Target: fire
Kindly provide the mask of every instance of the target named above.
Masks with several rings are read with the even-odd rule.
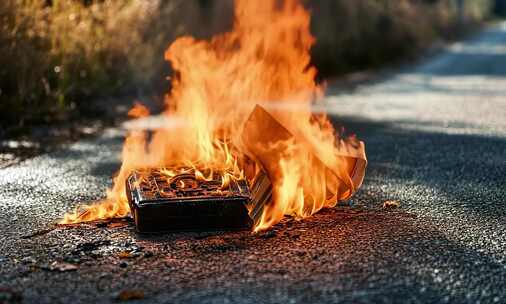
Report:
[[[166,109],[164,114],[168,121],[177,119],[186,122],[181,125],[158,129],[149,139],[145,131],[133,131],[127,136],[122,153],[122,165],[105,200],[96,204],[78,207],[75,212],[66,215],[61,223],[72,223],[91,220],[126,216],[129,212],[124,182],[132,170],[147,168],[166,168],[166,174],[174,174],[173,168],[192,168],[196,178],[206,178],[204,172],[211,170],[222,173],[222,187],[234,180],[246,179],[251,182],[259,170],[266,170],[273,184],[273,201],[264,208],[263,215],[255,230],[265,229],[277,223],[287,214],[303,219],[324,207],[333,206],[337,200],[349,198],[361,184],[365,162],[363,143],[353,140],[338,140],[334,129],[325,115],[314,115],[311,110],[312,102],[323,95],[323,89],[315,83],[316,70],[310,63],[310,49],[315,41],[309,30],[311,16],[297,0],[278,1],[274,0],[257,1],[237,0],[235,4],[235,21],[232,31],[213,37],[210,41],[201,41],[187,36],[175,41],[164,54],[176,72],[171,85],[172,89],[166,98]],[[138,105],[130,112],[136,117],[149,115],[144,107]],[[355,176],[353,172],[358,163],[363,171]]]

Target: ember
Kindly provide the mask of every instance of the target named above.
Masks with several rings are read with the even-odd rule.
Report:
[[[125,216],[132,212],[140,230],[183,228],[197,228],[204,222],[207,228],[215,227],[219,218],[228,218],[218,224],[229,228],[249,226],[253,223],[255,231],[266,229],[277,223],[286,215],[304,218],[353,195],[360,186],[364,177],[366,162],[364,144],[353,138],[341,139],[324,113],[312,112],[312,103],[323,94],[323,89],[315,82],[316,70],[310,63],[310,49],[315,40],[309,32],[310,15],[297,0],[271,0],[259,1],[237,0],[235,4],[235,21],[232,31],[213,37],[210,41],[200,41],[190,37],[182,37],[171,45],[165,55],[175,72],[173,76],[164,114],[167,123],[161,126],[150,136],[143,130],[132,131],[126,139],[122,152],[123,163],[105,200],[97,204],[82,207],[64,217],[63,224]],[[130,112],[136,117],[150,115],[146,109],[138,105]],[[236,225],[226,225],[235,215]],[[163,227],[155,226],[164,221],[168,224]],[[230,214],[227,208],[238,208]]]
[[[179,199],[191,197],[196,198],[201,198],[211,196],[249,195],[249,190],[245,179],[235,180],[226,179],[226,174],[209,170],[203,172],[190,168],[165,169],[158,169],[139,171],[134,171],[128,180],[128,188],[133,189],[137,189],[139,194],[143,200],[168,199]]]

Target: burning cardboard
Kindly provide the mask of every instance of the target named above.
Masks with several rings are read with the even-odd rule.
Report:
[[[307,162],[313,165],[315,170],[324,170],[325,174],[323,184],[325,188],[320,199],[320,205],[315,200],[313,204],[307,204],[307,199],[315,199],[302,193],[299,201],[291,200],[291,204],[268,204],[264,208],[269,209],[257,224],[256,229],[260,229],[271,226],[273,222],[279,221],[282,216],[288,213],[300,217],[308,216],[327,206],[333,206],[340,200],[349,199],[360,186],[363,180],[367,163],[363,142],[355,142],[354,145],[343,143],[335,157],[341,168],[333,168],[325,163],[315,154],[310,142],[301,136],[297,137],[286,128],[267,111],[257,104],[245,124],[243,134],[243,141],[252,157],[261,165],[274,185],[281,185],[286,179],[286,169],[282,167],[284,159],[291,159],[293,151],[297,151],[305,156]],[[296,189],[311,188],[311,183],[304,185],[304,181],[310,180],[314,177],[309,174],[295,181]],[[284,193],[275,193],[274,195],[282,196]]]

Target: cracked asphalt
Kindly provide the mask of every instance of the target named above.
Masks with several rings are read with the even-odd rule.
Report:
[[[54,221],[79,202],[101,198],[118,166],[123,133],[112,129],[95,139],[78,142],[62,150],[39,156],[0,170],[0,303],[105,303],[128,300],[143,303],[506,303],[506,23],[497,23],[465,42],[457,43],[433,56],[390,75],[385,79],[344,92],[330,89],[325,108],[336,122],[366,141],[369,165],[364,185],[350,203],[342,204],[302,221],[287,219],[266,233],[253,234],[249,232],[181,233],[158,235],[137,235],[129,220],[53,229]],[[400,208],[382,209],[385,200],[399,200]]]

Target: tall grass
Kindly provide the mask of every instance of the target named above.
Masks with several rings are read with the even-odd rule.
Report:
[[[116,0],[94,1],[62,0],[1,0],[0,5],[0,120],[3,125],[65,118],[65,114],[72,110],[85,108],[93,97],[116,94],[137,93],[132,90],[156,91],[156,87],[167,84],[163,81],[169,72],[163,58],[164,49],[178,36],[191,33],[205,34],[220,26],[211,22],[199,23],[207,18],[198,1],[176,0],[167,1],[157,0]]]
[[[15,125],[67,118],[66,113],[82,113],[93,98],[121,94],[161,93],[167,89],[168,64],[163,59],[164,50],[176,37],[187,34],[203,37],[228,29],[232,20],[233,0],[0,0],[0,125]],[[358,69],[374,67],[410,54],[428,45],[435,39],[448,38],[461,26],[456,7],[457,0],[304,0],[314,15],[312,27],[317,37],[317,44],[314,49],[314,60],[324,75],[332,75]],[[465,20],[475,22],[483,19],[487,13],[490,0],[466,0]]]

